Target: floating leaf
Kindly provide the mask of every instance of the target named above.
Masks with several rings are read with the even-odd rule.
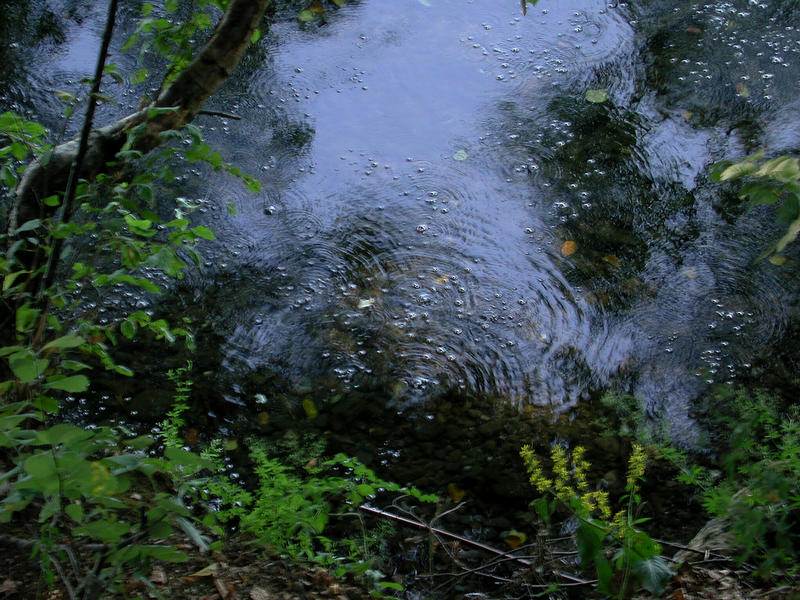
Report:
[[[457,503],[461,501],[464,497],[466,493],[463,489],[459,488],[457,484],[453,483],[449,483],[447,487],[448,493],[453,501]]]
[[[313,12],[309,10],[302,10],[298,15],[298,19],[302,22],[307,22],[313,20],[315,16]]]
[[[264,426],[265,425],[269,422],[270,418],[269,413],[264,411],[257,413],[257,422],[260,426]]]
[[[577,251],[578,246],[576,242],[572,240],[568,240],[562,243],[561,250],[562,256],[569,256],[573,254]]]
[[[309,7],[309,9],[312,13],[317,14],[323,14],[324,12],[324,8],[322,4],[319,0],[314,0]]]
[[[504,533],[504,541],[511,549],[516,549],[526,542],[527,537],[525,533],[516,530],[512,530]]]
[[[603,260],[614,267],[619,267],[621,263],[617,257],[613,255],[606,255],[602,257]]]
[[[375,299],[373,298],[369,298],[367,299],[360,299],[357,306],[358,309],[362,309],[370,307],[375,303]]]
[[[303,399],[302,404],[303,409],[308,419],[315,419],[318,415],[318,410],[314,403],[311,399],[305,398],[307,399]]]
[[[447,284],[449,281],[449,276],[447,275],[443,275],[434,279],[434,284],[441,285]]]
[[[780,266],[786,263],[788,259],[784,255],[775,254],[770,256],[768,260],[772,265]]]
[[[602,103],[608,100],[608,94],[607,89],[603,88],[593,89],[587,90],[585,97],[588,102],[593,103]]]
[[[742,82],[738,82],[736,85],[736,92],[737,96],[744,98],[748,98],[750,96],[750,92],[747,86]]]
[[[64,91],[56,90],[54,93],[59,99],[65,102],[70,103],[74,102],[77,100],[75,96],[69,93]]]
[[[468,153],[463,149],[458,149],[453,155],[453,159],[457,161],[462,161],[467,159],[468,157]]]

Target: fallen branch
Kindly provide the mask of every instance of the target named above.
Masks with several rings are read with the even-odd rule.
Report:
[[[532,566],[532,562],[509,553],[459,535],[437,528],[432,527],[424,522],[417,521],[386,511],[366,505],[362,505],[358,509],[370,514],[386,518],[421,529],[425,529],[434,534],[449,538],[463,543],[472,547],[480,549],[500,557],[504,557],[528,567]]]

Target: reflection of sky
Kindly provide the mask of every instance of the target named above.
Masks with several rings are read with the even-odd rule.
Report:
[[[611,15],[599,16],[592,2],[549,2],[547,15],[534,8],[522,19],[517,4],[499,7],[496,2],[478,2],[465,6],[459,2],[436,2],[427,7],[413,0],[393,3],[390,11],[383,2],[364,2],[352,9],[356,27],[344,22],[331,23],[328,37],[308,40],[301,35],[277,48],[277,71],[291,75],[289,81],[298,93],[311,96],[302,109],[325,126],[318,126],[313,146],[321,162],[349,148],[379,153],[393,161],[408,156],[433,158],[442,153],[452,154],[451,141],[454,137],[477,135],[483,116],[494,107],[494,103],[508,94],[520,81],[511,75],[524,72],[538,58],[543,65],[558,60],[559,48],[572,59],[581,58],[577,45],[592,51],[591,62],[583,58],[583,65],[606,58],[618,49],[624,32]],[[602,28],[576,26],[576,13],[585,12],[604,24]],[[551,52],[551,57],[544,57],[543,51]],[[570,73],[556,78],[563,81]]]

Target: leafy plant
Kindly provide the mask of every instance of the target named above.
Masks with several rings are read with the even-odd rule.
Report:
[[[542,461],[529,446],[524,446],[520,452],[529,475],[531,484],[543,495],[532,504],[543,523],[550,523],[558,508],[563,509],[577,521],[575,535],[580,563],[585,568],[593,565],[599,582],[598,589],[603,593],[619,598],[627,597],[633,580],[654,594],[661,592],[672,573],[668,564],[661,556],[661,546],[638,527],[647,520],[637,515],[641,500],[639,492],[647,461],[645,449],[636,443],[629,460],[625,494],[620,500],[622,506],[613,516],[607,492],[599,490],[590,491],[587,476],[591,464],[584,458],[585,449],[577,445],[571,455],[561,446],[556,444],[551,450],[552,476],[546,474]]]
[[[709,177],[715,182],[739,181],[743,183],[738,192],[740,199],[747,199],[751,204],[778,205],[776,217],[779,222],[786,225],[786,233],[763,253],[761,258],[768,257],[775,264],[782,264],[786,259],[779,254],[790,244],[795,241],[800,231],[800,162],[798,158],[785,155],[765,160],[763,150],[739,161],[723,161],[713,166]]]
[[[778,400],[762,391],[747,392],[741,389],[734,394],[726,394],[730,404],[730,413],[722,418],[723,430],[728,441],[720,457],[724,477],[717,485],[704,487],[704,506],[710,514],[726,518],[740,551],[737,557],[738,562],[754,562],[759,575],[766,578],[787,574],[797,574],[800,560],[800,450],[800,409],[796,406],[783,407]]]
[[[292,556],[328,562],[327,551],[332,549],[332,544],[323,534],[332,517],[341,507],[348,511],[354,510],[366,500],[374,497],[380,492],[394,492],[407,494],[421,501],[435,502],[438,498],[382,480],[370,469],[352,458],[339,454],[317,465],[314,461],[308,461],[301,473],[269,454],[269,443],[252,437],[248,442],[258,486],[252,493],[242,494],[236,502],[247,510],[235,510],[234,514],[240,518],[241,529],[254,535],[268,545]]]

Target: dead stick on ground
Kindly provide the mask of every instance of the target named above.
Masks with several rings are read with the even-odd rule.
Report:
[[[416,521],[379,509],[365,505],[361,505],[359,509],[369,514],[391,519],[420,529],[424,529],[441,536],[456,540],[473,547],[478,548],[495,555],[505,557],[528,567],[532,566],[532,562],[473,540],[446,531],[438,528],[434,528],[423,522]]]

